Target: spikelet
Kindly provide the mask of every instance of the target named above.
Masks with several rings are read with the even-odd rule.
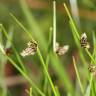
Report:
[[[34,55],[36,53],[37,49],[37,43],[33,42],[34,41],[29,41],[27,44],[27,48],[26,48],[21,52],[21,56],[26,57],[24,56]]]
[[[90,45],[87,39],[87,37],[86,33],[83,33],[81,36],[80,41],[81,47],[89,49],[90,47]]]
[[[92,74],[95,79],[96,79],[96,66],[92,64],[90,64],[88,68],[89,72]]]
[[[65,45],[61,47],[60,45],[59,47],[59,43],[56,42],[55,52],[59,55],[63,55],[68,51],[69,47],[69,45]]]

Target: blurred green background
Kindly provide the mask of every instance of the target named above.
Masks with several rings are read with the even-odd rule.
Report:
[[[10,15],[11,12],[24,26],[31,33],[33,37],[39,44],[41,51],[42,54],[44,58],[45,59],[47,55],[46,54],[48,45],[48,41],[50,29],[53,25],[53,0],[0,0],[0,23],[4,26],[8,33],[11,31],[13,32],[12,38],[13,44],[14,44],[17,51],[19,53],[26,47],[26,43],[31,40],[30,39],[26,34],[24,31],[15,21]],[[57,38],[56,38],[60,45],[64,45],[68,44],[70,46],[69,50],[66,54],[66,55],[60,57],[60,59],[67,72],[68,75],[72,81],[73,85],[76,77],[72,62],[72,55],[73,55],[77,58],[77,62],[79,57],[78,50],[74,42],[73,36],[69,25],[69,19],[67,14],[64,8],[63,3],[66,3],[71,12],[72,15],[78,29],[80,33],[86,32],[89,40],[92,47],[91,41],[92,43],[92,34],[93,30],[95,33],[96,29],[96,0],[56,0],[56,20]],[[0,92],[1,90],[1,94],[0,96],[28,96],[27,91],[26,93],[25,89],[29,88],[28,82],[23,78],[20,74],[10,63],[10,62],[3,60],[3,62],[4,66],[0,65],[1,68],[0,68],[3,72],[4,73],[0,72],[0,80],[1,86]],[[39,64],[40,62],[37,57],[37,55],[32,56],[34,57],[30,56],[26,58],[22,58],[23,62],[28,69],[31,75],[36,84],[41,87],[41,90],[43,90],[42,87],[44,79],[43,75],[42,66]],[[59,88],[61,95],[62,96],[67,96],[63,89],[59,79],[54,70],[55,69],[50,66],[49,67],[49,72],[53,81]],[[12,57],[18,65],[18,62],[13,53]],[[6,40],[5,36],[3,36],[4,40],[4,45],[6,44]],[[90,59],[85,55],[84,54],[85,57],[88,61],[88,63]],[[3,94],[2,92],[3,88],[4,90]],[[34,92],[35,95],[32,96],[37,96]],[[2,59],[0,62],[2,63]],[[1,75],[4,74],[3,76]],[[45,95],[48,96],[50,95]]]

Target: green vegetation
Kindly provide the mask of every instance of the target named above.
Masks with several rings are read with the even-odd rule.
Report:
[[[61,25],[58,24],[60,20],[60,23],[64,18],[63,19],[63,15],[58,22],[57,18],[59,18],[59,11],[58,13],[56,9],[57,9],[56,4],[58,4],[58,1],[53,1],[52,7],[48,10],[40,10],[36,12],[39,12],[35,14],[36,10],[30,10],[30,9],[25,1],[26,0],[20,0],[19,5],[20,9],[18,15],[14,12],[8,11],[6,7],[3,8],[3,4],[1,4],[2,6],[2,10],[5,10],[8,14],[8,22],[1,20],[0,29],[0,82],[0,96],[16,96],[15,92],[16,93],[18,93],[18,90],[14,91],[14,95],[12,93],[8,87],[7,82],[5,82],[7,76],[5,76],[5,68],[7,64],[8,63],[12,65],[16,71],[20,76],[22,75],[22,79],[26,81],[22,82],[28,84],[28,89],[25,88],[23,91],[26,90],[26,94],[29,96],[95,96],[96,92],[95,90],[96,88],[96,72],[94,71],[93,73],[88,70],[89,64],[93,64],[94,67],[96,63],[96,38],[95,33],[93,30],[91,35],[89,32],[87,38],[90,43],[91,48],[90,49],[81,47],[81,41],[80,43],[81,33],[85,33],[79,30],[79,27],[76,21],[72,16],[70,10],[69,12],[68,2],[64,3],[60,3],[67,15],[65,16],[67,19],[67,24],[63,25],[62,24],[62,29],[59,29]],[[20,55],[22,51],[25,47],[29,41],[32,41],[38,44],[37,49],[35,54],[34,55],[26,56],[24,58]],[[55,53],[55,49],[57,41],[61,42],[61,44],[66,45],[68,44],[70,47],[67,53],[66,52],[63,56],[59,56],[59,55]],[[51,14],[47,15],[49,16],[44,15],[44,17],[38,17],[40,16],[39,11],[43,14],[45,14],[50,11],[51,9]],[[93,3],[89,2],[90,6],[90,7],[94,8]],[[62,49],[62,47],[59,47],[58,50]],[[73,73],[73,77],[69,75]],[[88,3],[84,2],[85,6]],[[38,69],[31,69],[35,67]],[[60,30],[64,29],[64,34],[63,31]],[[7,14],[2,12],[2,14]],[[53,26],[52,23],[52,19],[53,21]],[[35,15],[37,15],[36,19]],[[86,34],[87,36],[87,32],[85,32]],[[96,69],[95,66],[94,69]],[[68,26],[67,28],[65,27]],[[11,50],[12,52],[9,51]]]

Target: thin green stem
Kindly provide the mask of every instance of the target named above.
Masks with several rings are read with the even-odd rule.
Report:
[[[73,62],[75,70],[77,77],[81,90],[81,91],[84,96],[84,91],[80,78],[76,65],[75,59],[73,55]]]
[[[48,72],[43,59],[39,49],[38,47],[37,53],[38,51],[38,55],[40,59],[42,65],[43,65],[45,73],[46,73],[46,77],[47,76],[51,86],[55,95],[56,96],[57,96],[55,90],[54,86]],[[29,33],[25,27],[21,24],[13,14],[10,14],[13,19],[17,22],[17,25],[18,23],[20,27],[26,32],[28,36],[30,36],[31,39],[36,42],[33,38],[31,34],[32,33]]]
[[[36,42],[33,38],[30,32],[28,32],[28,30],[24,27],[22,23],[20,22],[19,21],[11,12],[10,15],[16,22],[27,34],[32,40],[32,41]]]
[[[38,51],[38,55],[40,59],[41,63],[43,67],[47,77],[48,77],[49,82],[51,86],[55,96],[57,96],[57,94],[54,86],[49,74],[44,61],[39,49],[36,51]]]
[[[60,94],[59,90],[57,86],[55,86],[55,90],[56,90],[58,96],[60,96]]]
[[[87,48],[86,51],[86,52],[94,63],[96,64],[96,63],[93,57],[89,51],[88,50]]]
[[[56,45],[56,1],[53,1],[53,51],[55,51],[56,47],[55,49]]]
[[[92,87],[93,76],[91,74],[90,84],[89,82],[90,89],[89,96],[90,96],[91,91]]]
[[[72,32],[75,32],[78,39],[79,41],[80,39],[80,37],[75,24],[69,11],[65,3],[64,2],[64,6],[69,17],[71,25],[72,25],[74,31]],[[95,64],[95,61],[91,54],[88,50],[88,49],[85,50],[86,52],[92,60]],[[79,42],[79,44],[80,44],[80,43]]]
[[[46,93],[48,84],[48,79],[45,73],[44,85],[44,93]],[[48,56],[46,58],[46,67],[48,71],[49,59],[49,53]]]
[[[21,59],[16,50],[12,42],[12,41],[8,35],[8,34],[5,29],[3,25],[2,26],[2,30],[4,31],[2,31],[11,44],[12,47],[18,60],[21,66],[24,71],[24,72],[28,73],[27,72],[22,61],[21,60]]]
[[[71,22],[73,26],[74,30],[75,33],[76,31],[77,38],[81,38],[80,37],[77,30],[75,26],[76,26],[72,17],[65,3],[64,2],[64,6],[68,15]]]
[[[6,55],[7,58],[17,70],[21,73],[32,86],[34,89],[35,87],[35,89],[41,96],[45,96],[45,95],[33,82],[28,76],[25,72],[24,74],[24,71],[19,67],[18,66],[11,58]]]
[[[30,88],[30,96],[32,96],[32,88]]]
[[[46,58],[46,62],[45,60],[47,71],[48,69],[49,62],[50,56],[51,47],[52,39],[52,27],[50,27],[49,35],[48,44],[48,48]],[[44,87],[44,91],[46,94],[48,83],[48,79],[45,73]]]

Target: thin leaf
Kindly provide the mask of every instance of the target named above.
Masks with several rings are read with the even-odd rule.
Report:
[[[81,91],[84,96],[84,91],[80,78],[77,67],[76,66],[75,58],[73,56],[73,62],[75,70],[77,77],[81,90]]]

